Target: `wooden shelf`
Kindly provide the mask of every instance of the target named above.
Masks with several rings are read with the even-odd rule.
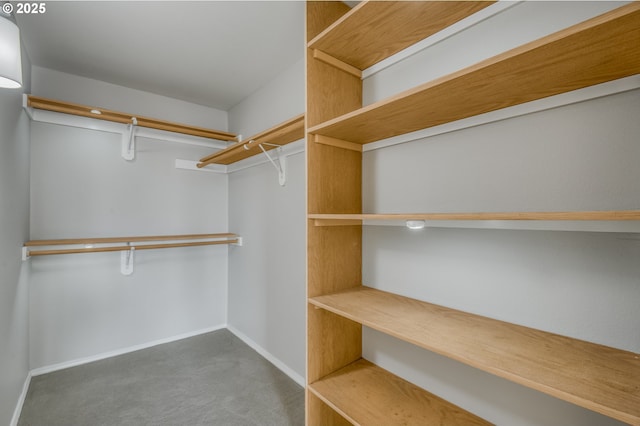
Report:
[[[361,359],[309,385],[309,389],[324,402],[355,425],[455,425],[466,426],[491,424],[482,419],[378,367],[366,360]]]
[[[132,117],[136,118],[138,126],[184,134],[218,140],[227,141],[236,141],[236,135],[234,134],[216,130],[176,123],[145,117],[139,116],[135,114],[119,112],[97,107],[83,105],[62,101],[43,98],[29,95],[27,103],[29,107],[45,110],[75,115],[119,123],[128,124],[132,124]]]
[[[640,355],[629,352],[471,314],[365,287],[360,287],[353,290],[311,298],[309,303],[410,343],[553,396],[631,424],[640,424]]]
[[[485,221],[489,220],[504,221],[635,221],[640,220],[640,210],[615,210],[611,211],[573,211],[551,212],[486,212],[464,213],[418,213],[396,214],[309,214],[308,218],[314,220],[315,226],[356,225],[361,224],[363,220],[397,220],[402,221],[411,220],[440,221],[444,220],[453,221]]]
[[[319,50],[337,59],[358,69],[363,70],[378,62],[490,5],[495,2],[491,1],[425,2],[392,2],[366,1],[359,4],[308,43],[309,48]]]
[[[304,138],[304,121],[305,115],[302,114],[255,135],[247,139],[247,142],[243,142],[235,144],[213,154],[202,158],[197,166],[201,168],[211,163],[228,165],[249,157],[253,156],[262,152],[258,146],[260,144],[269,144],[282,146],[298,140]],[[265,150],[271,150],[277,146],[263,145]]]
[[[309,128],[307,132],[355,143],[364,144],[473,116],[640,73],[640,2],[635,2],[602,15],[491,58],[470,67],[416,87],[395,96]]]

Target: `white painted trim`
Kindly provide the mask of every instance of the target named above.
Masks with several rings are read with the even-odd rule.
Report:
[[[29,388],[32,375],[30,371],[29,371],[23,385],[22,391],[16,404],[14,411],[13,416],[10,423],[10,426],[17,426],[27,394]]]
[[[36,376],[60,370],[85,364],[113,357],[163,344],[172,342],[223,329],[227,326],[223,324],[217,326],[193,331],[145,343],[85,357],[47,366],[37,368],[30,370],[30,376]]]
[[[481,10],[466,18],[461,20],[437,33],[420,41],[397,53],[381,61],[362,71],[362,79],[365,79],[434,45],[469,28],[518,4],[522,3],[522,0],[519,1],[501,0],[496,3]]]
[[[119,134],[127,133],[127,125],[103,120],[43,110],[28,108],[25,109],[33,121],[67,126]],[[165,141],[207,147],[215,149],[222,149],[227,147],[228,143],[207,138],[199,137],[161,130],[142,127],[136,127],[136,137],[141,137]]]
[[[243,333],[231,325],[227,325],[227,329],[230,331],[245,343],[270,362],[297,383],[304,388],[305,386],[305,378],[297,373],[254,341]]]
[[[363,145],[364,152],[378,149],[409,142],[451,132],[529,114],[615,94],[626,92],[640,88],[640,74],[569,92],[482,114],[453,122],[397,136]]]

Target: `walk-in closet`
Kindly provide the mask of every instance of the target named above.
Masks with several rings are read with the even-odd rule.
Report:
[[[2,1],[0,21],[0,426],[162,425],[467,425],[568,426],[640,425],[640,81],[640,2],[628,1],[243,1],[29,2]]]

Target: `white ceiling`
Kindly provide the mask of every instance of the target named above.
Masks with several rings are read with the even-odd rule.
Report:
[[[46,13],[39,15],[16,15],[26,49],[33,65],[52,69],[225,110],[229,109],[303,57],[304,51],[304,2],[298,1],[46,1]]]

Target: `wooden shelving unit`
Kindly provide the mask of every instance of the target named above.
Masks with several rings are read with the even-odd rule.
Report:
[[[636,424],[640,421],[640,356],[637,354],[516,325],[447,308],[366,287],[360,287],[352,290],[311,298],[309,303],[392,336],[496,375],[623,421]]]
[[[364,144],[481,114],[640,73],[640,3],[636,2],[496,56],[459,71],[419,86],[394,96],[309,128],[308,132],[354,143]]]
[[[371,425],[375,424],[386,425],[398,424],[407,425],[426,425],[461,426],[488,425],[491,424],[432,394],[400,378],[363,359],[360,359],[308,386],[311,392],[355,425]]]
[[[200,168],[210,164],[219,164],[228,165],[260,153],[258,145],[263,144],[264,150],[270,150],[296,141],[304,137],[304,113],[255,135],[247,139],[247,142],[240,142],[208,156],[202,158],[196,167]]]
[[[221,131],[177,123],[151,118],[140,116],[134,114],[115,111],[102,108],[43,98],[30,95],[28,95],[27,105],[32,108],[75,115],[108,121],[126,124],[131,124],[133,116],[136,118],[138,126],[179,133],[189,135],[225,141],[236,141],[236,135],[231,133]]]
[[[404,381],[362,359],[362,324],[480,369],[628,423],[640,425],[640,355],[458,311],[392,294],[362,287],[362,220],[450,220],[640,221],[640,210],[525,212],[362,214],[362,148],[364,144],[640,73],[640,3],[635,2],[376,103],[362,108],[362,85],[358,71],[373,64],[488,5],[477,2],[363,2],[351,9],[340,2],[307,2],[307,82],[307,278],[307,424],[403,424],[404,418],[393,416],[393,408],[408,405],[411,416],[430,416],[434,406],[420,405],[427,391],[404,388]],[[438,410],[443,417],[454,418],[459,409],[446,403]],[[456,424],[452,421],[422,421],[422,424]]]

